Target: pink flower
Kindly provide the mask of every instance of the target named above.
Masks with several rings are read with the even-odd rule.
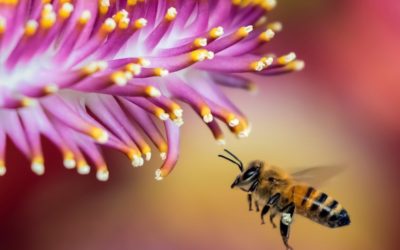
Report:
[[[62,151],[65,168],[76,168],[80,174],[88,174],[90,170],[87,159],[95,165],[98,179],[104,181],[108,179],[109,173],[98,144],[120,150],[128,156],[133,166],[138,167],[151,158],[151,143],[157,148],[165,161],[162,167],[156,171],[156,179],[161,179],[172,170],[177,160],[179,151],[179,126],[183,124],[183,111],[177,101],[188,103],[207,125],[217,141],[223,143],[223,136],[217,120],[225,124],[239,137],[246,137],[249,132],[248,120],[223,93],[218,85],[251,90],[252,84],[248,79],[249,73],[267,76],[299,70],[305,64],[297,60],[294,53],[281,56],[263,55],[263,48],[281,28],[278,22],[268,23],[264,15],[275,7],[275,1],[181,0],[170,1],[142,0],[102,0],[96,1],[70,0],[0,0],[0,175],[5,174],[6,137],[10,139],[22,153],[32,161],[31,170],[41,176],[45,171],[41,140],[42,135],[47,137]],[[159,129],[159,123],[163,124],[166,136]]]

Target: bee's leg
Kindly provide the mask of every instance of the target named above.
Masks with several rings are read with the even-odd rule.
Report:
[[[290,226],[292,222],[293,215],[295,210],[295,204],[292,202],[284,208],[282,210],[282,214],[280,224],[280,232],[284,243],[287,249],[288,250],[293,250],[293,249],[288,243],[290,231]]]
[[[253,202],[255,203],[256,211],[257,212],[259,212],[260,211],[259,206],[257,201]]]
[[[264,217],[268,212],[270,208],[276,205],[279,200],[281,195],[280,193],[277,193],[270,197],[267,203],[263,208],[261,212],[261,224],[265,224]]]
[[[249,207],[249,211],[252,211],[252,194],[250,193],[247,194],[247,199]]]
[[[275,216],[276,218],[277,212],[276,210],[272,211],[271,210],[270,217],[270,221],[274,229],[275,228],[277,227],[277,226],[274,221]]]

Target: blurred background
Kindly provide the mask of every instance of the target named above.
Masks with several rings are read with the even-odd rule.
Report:
[[[252,121],[253,131],[249,138],[240,141],[229,135],[227,147],[245,162],[256,159],[266,160],[289,169],[300,166],[344,164],[348,169],[323,186],[322,190],[339,200],[350,213],[352,224],[348,227],[336,229],[326,228],[298,216],[292,228],[290,243],[296,249],[341,249],[348,250],[399,249],[398,233],[399,189],[398,183],[400,156],[400,73],[398,59],[400,48],[400,2],[396,0],[375,1],[371,0],[308,0],[304,1],[280,0],[270,19],[283,21],[284,29],[271,44],[271,51],[279,53],[296,52],[298,57],[306,61],[306,68],[303,72],[259,80],[259,89],[257,95],[234,90],[225,90]],[[254,249],[284,249],[279,232],[268,223],[261,227],[259,214],[247,212],[246,193],[228,188],[238,173],[236,167],[216,157],[224,149],[214,143],[210,133],[197,117],[186,112],[180,161],[172,175],[160,183],[154,180],[154,170],[162,163],[157,159],[140,169],[133,169],[125,158],[113,152],[107,154],[111,171],[110,182],[100,184],[93,175],[82,176],[62,168],[60,155],[50,146],[46,155],[52,159],[43,177],[35,177],[19,154],[12,154],[7,175],[0,180],[0,249],[60,250],[79,249]]]

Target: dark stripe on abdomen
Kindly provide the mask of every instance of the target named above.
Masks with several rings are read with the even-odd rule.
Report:
[[[318,199],[314,200],[312,205],[310,209],[310,211],[314,211],[318,210],[319,207],[324,203],[328,196],[324,193],[321,193]]]
[[[305,196],[304,196],[302,201],[301,206],[304,206],[312,194],[315,190],[313,187],[309,187],[307,191]]]
[[[321,219],[327,217],[331,212],[333,210],[337,207],[338,203],[336,200],[333,200],[328,206],[324,206],[319,215],[319,216]]]

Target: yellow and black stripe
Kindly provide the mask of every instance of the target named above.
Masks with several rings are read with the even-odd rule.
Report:
[[[350,224],[350,219],[347,212],[341,205],[338,201],[329,196],[325,193],[319,191],[312,187],[296,186],[292,191],[296,193],[294,197],[294,201],[296,205],[298,211],[307,217],[318,223],[332,228],[344,226]]]

